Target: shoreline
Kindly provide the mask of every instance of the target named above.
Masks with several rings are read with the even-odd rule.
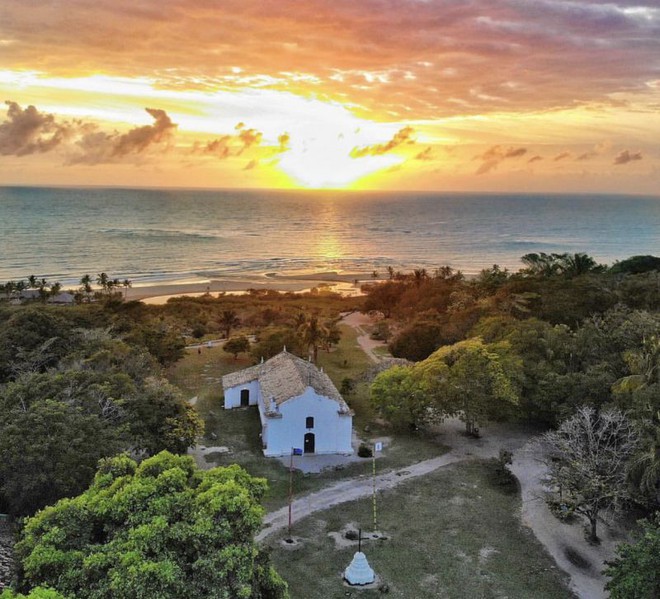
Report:
[[[230,277],[206,281],[179,283],[174,282],[170,283],[166,282],[129,288],[125,294],[126,301],[139,300],[151,304],[164,304],[170,297],[190,296],[194,297],[210,293],[244,294],[250,289],[271,290],[281,292],[306,292],[315,287],[325,287],[332,291],[347,295],[360,295],[360,285],[374,280],[369,273],[340,273],[331,271],[324,272],[290,275],[281,275],[277,273],[267,273],[262,276]]]

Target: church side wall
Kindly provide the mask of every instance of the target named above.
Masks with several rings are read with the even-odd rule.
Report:
[[[244,384],[235,386],[224,390],[224,405],[225,409],[233,409],[241,406],[241,390],[249,390],[249,405],[257,405],[260,391],[259,385],[257,379]]]

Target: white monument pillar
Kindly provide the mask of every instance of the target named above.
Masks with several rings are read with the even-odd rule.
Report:
[[[344,579],[351,585],[365,585],[373,583],[375,580],[375,574],[373,570],[370,566],[364,553],[360,551],[355,553],[351,562],[344,572]]]

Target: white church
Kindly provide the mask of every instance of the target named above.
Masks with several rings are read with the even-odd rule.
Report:
[[[262,442],[264,455],[269,457],[289,455],[293,448],[300,448],[307,454],[352,454],[352,412],[326,373],[318,369],[315,365],[284,350],[265,362],[224,376],[222,380],[225,409],[257,405],[262,427]]]

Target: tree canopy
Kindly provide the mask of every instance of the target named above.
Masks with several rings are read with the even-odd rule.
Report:
[[[80,493],[90,483],[99,459],[127,450],[152,454],[164,449],[183,453],[202,431],[202,422],[176,389],[163,379],[154,360],[146,351],[121,341],[102,331],[75,331],[76,342],[58,357],[55,353],[48,371],[39,366],[26,369],[0,388],[0,492],[12,514],[26,515],[60,498]]]
[[[467,433],[474,433],[478,423],[490,419],[504,418],[513,405],[517,404],[519,396],[519,380],[521,376],[521,363],[506,343],[486,344],[479,338],[473,338],[453,345],[440,348],[428,358],[410,367],[396,367],[381,373],[375,378],[371,388],[372,400],[383,416],[391,421],[400,423],[407,418],[411,425],[425,424],[449,416],[457,416],[465,422]]]
[[[650,520],[640,520],[641,529],[632,543],[622,543],[618,545],[616,558],[607,564],[604,574],[611,578],[605,588],[609,591],[611,599],[654,599],[660,596],[660,511]]]
[[[62,500],[27,520],[15,553],[19,562],[19,590],[24,591],[37,586],[52,588],[65,596],[80,599],[145,598],[166,597],[174,599],[241,598],[277,599],[287,597],[286,584],[270,565],[266,554],[256,546],[252,536],[260,529],[263,510],[259,503],[266,489],[266,480],[253,478],[237,465],[203,471],[197,469],[192,458],[163,452],[138,464],[126,455],[102,460],[91,487],[79,496]]]
[[[620,507],[623,500],[629,497],[627,479],[628,466],[638,447],[639,436],[635,426],[621,411],[613,409],[597,413],[593,408],[585,406],[578,409],[575,415],[564,421],[556,431],[548,431],[542,436],[549,455],[549,476],[552,483],[557,489],[562,503],[587,519],[590,525],[589,535],[590,541],[597,542],[597,524],[599,515],[606,510],[614,510]]]

